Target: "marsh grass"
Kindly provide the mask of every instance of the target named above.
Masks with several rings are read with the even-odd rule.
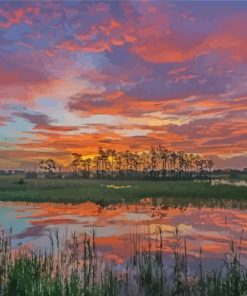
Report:
[[[230,185],[219,185],[211,186],[209,182],[177,181],[124,181],[102,180],[64,179],[25,179],[24,183],[17,177],[2,177],[0,179],[0,200],[5,201],[47,202],[78,203],[88,201],[95,202],[103,206],[115,203],[121,203],[122,199],[129,203],[134,203],[146,197],[160,198],[170,202],[174,199],[180,203],[192,203],[199,204],[202,202],[206,202],[214,204],[222,203],[225,200],[232,200],[237,201],[246,200],[247,196],[247,187],[238,187]]]
[[[11,246],[11,236],[3,236],[0,241],[0,295],[23,296],[41,295],[54,296],[70,295],[74,296],[85,295],[108,295],[113,296],[117,295],[119,281],[111,269],[105,267],[103,270],[101,264],[98,264],[96,255],[94,231],[91,236],[85,234],[80,237],[73,233],[65,248],[62,246],[57,232],[54,237],[50,234],[50,248],[48,252],[41,253],[30,248],[21,248],[18,250],[13,250]]]
[[[0,295],[19,296],[94,296],[137,295],[147,295],[152,296],[171,295],[227,295],[231,296],[247,295],[247,270],[240,264],[241,242],[241,237],[238,246],[232,242],[221,268],[210,272],[204,271],[202,260],[199,260],[199,273],[193,274],[188,272],[188,259],[186,242],[179,234],[177,228],[174,235],[175,241],[171,246],[173,253],[173,262],[170,266],[165,259],[165,243],[161,227],[157,226],[154,234],[156,238],[152,240],[149,232],[147,233],[145,243],[138,233],[132,233],[129,244],[132,248],[132,254],[120,271],[115,264],[105,264],[97,253],[94,230],[90,235],[85,234],[79,235],[72,233],[70,240],[64,242],[60,241],[58,232],[50,235],[50,249],[42,253],[37,250],[25,247],[15,250],[11,246],[11,235],[2,235],[0,242]],[[200,249],[200,259],[203,254]]]

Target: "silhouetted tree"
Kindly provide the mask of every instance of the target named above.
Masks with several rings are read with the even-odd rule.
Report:
[[[41,160],[39,164],[38,165],[41,170],[42,171],[51,175],[54,174],[57,168],[56,162],[52,159],[48,159],[46,160]]]
[[[77,173],[77,168],[81,165],[82,161],[82,154],[78,153],[73,153],[72,155],[74,158],[71,164],[72,168],[73,168],[73,172],[76,173]]]
[[[158,146],[152,146],[149,150],[141,152],[133,152],[129,150],[123,151],[117,151],[113,149],[104,149],[101,147],[98,148],[98,154],[92,158],[82,158],[82,154],[76,153],[72,154],[74,158],[71,165],[74,169],[74,172],[77,172],[79,166],[82,168],[82,176],[87,177],[93,175],[98,178],[102,177],[106,178],[111,177],[125,177],[129,178],[136,177],[141,178],[148,177],[153,179],[164,178],[185,178],[198,176],[202,177],[212,170],[214,164],[212,160],[204,159],[199,155],[191,154],[193,153],[188,154],[182,150],[178,151],[171,151],[160,145]]]

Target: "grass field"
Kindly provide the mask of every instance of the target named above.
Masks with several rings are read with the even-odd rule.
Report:
[[[164,201],[169,201],[172,197],[181,202],[193,202],[216,201],[216,203],[226,199],[239,200],[247,200],[247,187],[239,187],[227,185],[221,185],[211,186],[208,182],[178,181],[127,181],[68,179],[24,179],[24,183],[19,177],[0,177],[0,200],[5,201],[49,202],[77,203],[87,201],[92,201],[103,205],[121,202],[123,198],[127,203],[133,203],[145,197],[164,198]]]

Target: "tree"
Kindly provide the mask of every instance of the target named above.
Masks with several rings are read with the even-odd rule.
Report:
[[[92,163],[93,165],[93,160],[90,158],[85,158],[87,159],[82,159],[81,162],[83,169],[84,167],[83,173],[84,171],[84,176],[85,176],[89,177],[90,175],[90,171]]]
[[[105,175],[107,170],[108,170],[110,164],[109,163],[108,157],[109,155],[107,150],[103,149],[100,147],[99,146],[98,151],[99,157],[98,155],[99,161],[100,166],[99,164],[99,166],[102,174]]]
[[[127,175],[129,175],[129,171],[131,162],[131,152],[128,150],[126,150],[123,155],[125,165],[125,169],[127,173]]]
[[[214,165],[214,162],[211,160],[207,160],[207,167],[209,170],[211,172]]]
[[[106,152],[108,160],[108,164],[109,164],[112,175],[113,175],[114,167],[117,155],[116,156],[116,151],[112,149],[107,149]]]
[[[150,161],[149,166],[151,170],[151,176],[154,177],[155,177],[155,172],[157,168],[158,165],[159,155],[158,149],[155,147],[153,145],[149,151],[149,155]]]
[[[144,151],[144,153],[143,151],[140,155],[140,160],[142,168],[142,173],[143,177],[144,177],[148,170],[149,164],[149,157],[148,153]]]
[[[116,156],[115,160],[116,164],[116,169],[118,173],[118,175],[120,175],[121,177],[122,173],[123,169],[124,171],[124,157],[122,152],[116,152]]]
[[[178,163],[179,175],[181,177],[184,171],[184,170],[186,163],[185,156],[185,152],[183,151],[178,151],[177,154]]]
[[[38,165],[42,171],[50,174],[50,175],[54,174],[55,170],[56,172],[57,167],[56,162],[52,159],[48,159],[46,160],[41,160],[39,164]]]
[[[72,155],[74,158],[71,164],[71,165],[73,169],[74,173],[77,173],[77,168],[81,165],[82,159],[82,154],[77,153],[73,153]]]
[[[113,149],[104,149],[99,146],[97,155],[93,157],[83,158],[81,153],[72,153],[73,159],[71,165],[76,174],[79,168],[82,169],[83,176],[89,177],[95,169],[94,176],[98,178],[103,177],[105,178],[110,177],[135,177],[142,178],[147,177],[158,178],[175,177],[180,178],[189,177],[206,176],[211,170],[215,163],[211,160],[202,158],[200,155],[196,155],[191,153],[187,153],[181,150],[177,151],[171,151],[160,145],[158,146],[152,146],[149,150],[140,152],[133,152],[129,150],[123,151],[117,151]],[[50,159],[47,165],[45,160],[41,162],[40,166],[43,171],[52,171],[56,169],[56,165],[53,165]]]
[[[169,155],[169,159],[171,166],[171,170],[173,173],[174,175],[176,168],[177,155],[176,152],[171,152]]]
[[[160,145],[158,148],[159,158],[161,159],[162,163],[162,174],[163,178],[165,175],[166,177],[167,165],[169,158],[169,151],[167,149]]]

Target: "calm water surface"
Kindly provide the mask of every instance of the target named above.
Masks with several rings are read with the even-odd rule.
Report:
[[[0,227],[2,231],[8,232],[11,225],[13,236],[13,246],[17,248],[21,245],[28,245],[38,248],[44,249],[50,246],[49,232],[54,234],[58,228],[60,238],[65,241],[74,230],[78,233],[90,233],[95,226],[96,231],[96,240],[99,251],[105,260],[110,260],[114,259],[118,264],[122,264],[130,255],[131,250],[130,243],[130,239],[131,233],[139,233],[141,237],[150,237],[155,240],[155,229],[158,224],[162,227],[166,254],[172,254],[171,246],[175,238],[175,227],[177,226],[181,236],[186,239],[188,252],[191,262],[196,262],[199,256],[199,248],[202,248],[204,264],[208,267],[213,267],[224,259],[224,254],[229,251],[230,240],[233,240],[238,247],[241,238],[241,262],[247,266],[247,235],[244,230],[247,223],[247,210],[202,207],[200,208],[190,206],[186,208],[172,208],[164,209],[156,208],[147,203],[129,206],[123,205],[114,206],[107,209],[100,209],[94,204],[89,202],[77,205],[69,205],[45,203],[24,203],[0,202]]]

